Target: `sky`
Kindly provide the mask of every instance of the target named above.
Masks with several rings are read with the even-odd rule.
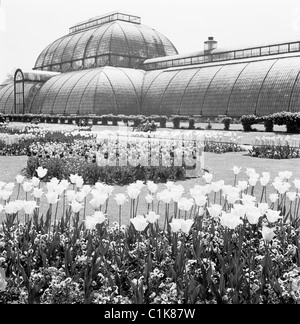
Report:
[[[26,70],[33,68],[37,58],[44,48],[55,40],[68,33],[71,26],[77,23],[95,16],[100,16],[116,10],[123,10],[141,17],[142,23],[160,32],[170,39],[181,54],[202,50],[204,41],[211,35],[218,41],[218,47],[233,47],[248,44],[253,45],[281,40],[300,39],[300,0],[179,0],[101,0],[0,0],[0,85],[8,74],[19,68]]]

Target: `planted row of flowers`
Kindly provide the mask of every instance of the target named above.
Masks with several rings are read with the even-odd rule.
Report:
[[[253,169],[246,169],[247,180],[239,180],[241,168],[233,167],[234,178],[232,184],[226,184],[222,181],[213,181],[213,175],[206,172],[200,182],[187,192],[184,187],[173,182],[168,182],[163,189],[150,180],[146,183],[138,181],[130,185],[121,193],[115,194],[114,187],[99,182],[92,186],[85,184],[83,178],[73,173],[68,180],[52,179],[45,183],[40,182],[47,176],[48,170],[39,167],[36,171],[37,176],[29,180],[20,175],[11,183],[0,183],[1,213],[5,218],[0,234],[0,303],[75,304],[85,303],[92,304],[175,304],[256,303],[261,304],[300,303],[300,272],[299,233],[300,179],[292,179],[292,172],[281,172],[272,181],[269,172],[259,174]],[[114,201],[117,208],[114,216],[108,216],[108,200]],[[45,214],[39,212],[43,198],[47,201],[48,208]],[[146,202],[143,213],[138,208],[142,201]],[[87,205],[91,205],[94,212],[86,214]],[[63,208],[61,214],[57,213],[59,203]],[[19,200],[24,193],[26,200]]]
[[[279,136],[277,135],[272,137],[255,137],[253,141],[253,146],[249,151],[249,155],[253,157],[265,158],[276,159],[283,159],[300,158],[300,140],[299,136]]]

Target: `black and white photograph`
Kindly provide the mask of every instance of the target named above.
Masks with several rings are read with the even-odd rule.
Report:
[[[199,320],[204,317],[199,305],[240,304],[300,304],[300,2],[295,0],[185,0],[109,0],[0,0],[0,305],[58,305],[101,305],[96,311],[99,320]]]

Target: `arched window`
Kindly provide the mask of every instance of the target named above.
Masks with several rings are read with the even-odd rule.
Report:
[[[24,77],[23,72],[19,69],[17,70],[16,70],[14,78],[14,113],[17,114],[24,114],[25,108],[24,88]]]

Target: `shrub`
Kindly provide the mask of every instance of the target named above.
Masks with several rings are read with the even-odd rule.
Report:
[[[232,122],[232,118],[230,117],[225,117],[222,121],[222,122],[224,125],[224,130],[228,130],[227,131],[230,129],[230,125]]]
[[[253,125],[257,123],[257,117],[254,115],[243,115],[240,120],[243,126],[243,128],[245,132],[249,132],[253,131],[252,126]]]
[[[272,116],[267,116],[263,118],[265,130],[267,132],[273,132],[274,128],[274,124]]]
[[[167,120],[169,119],[165,116],[161,116],[159,120],[160,126],[160,128],[166,128]]]
[[[172,119],[173,124],[173,128],[176,129],[180,129],[181,116],[174,116]]]
[[[108,124],[108,116],[107,115],[103,115],[101,118],[101,123],[103,126],[107,126]]]
[[[189,125],[188,129],[195,129],[195,118],[190,118],[189,121]]]

